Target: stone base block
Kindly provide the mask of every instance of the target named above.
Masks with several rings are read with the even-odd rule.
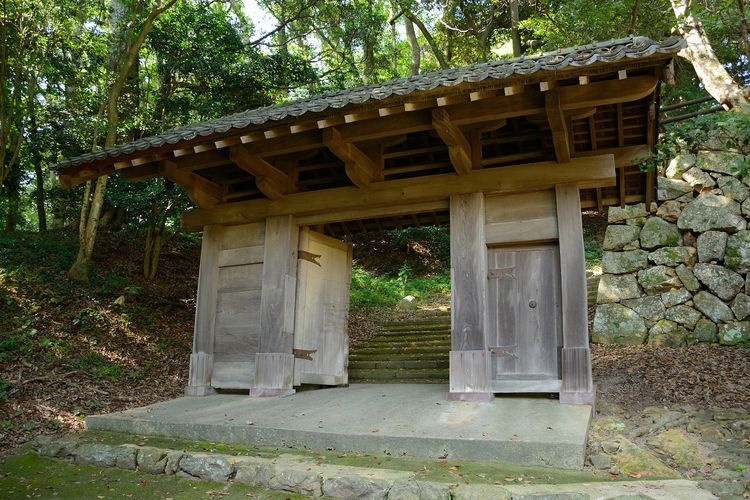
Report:
[[[216,391],[212,387],[208,386],[188,386],[185,390],[185,396],[200,397],[216,394]]]
[[[449,392],[447,398],[450,401],[482,402],[487,401],[491,401],[495,398],[493,393],[476,392]]]

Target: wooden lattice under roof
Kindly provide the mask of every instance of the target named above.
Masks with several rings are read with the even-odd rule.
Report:
[[[546,163],[564,164],[581,158],[612,153],[618,173],[615,186],[581,190],[582,208],[602,210],[606,206],[653,200],[653,173],[642,173],[639,166],[653,149],[657,134],[658,90],[662,69],[682,46],[681,38],[659,43],[643,38],[628,38],[527,58],[457,68],[243,113],[179,129],[63,162],[57,166],[62,184],[69,187],[115,171],[134,182],[160,176],[182,185],[199,208],[186,213],[183,222],[187,228],[197,230],[207,223],[242,223],[274,213],[294,213],[292,208],[301,193],[329,190],[333,198],[357,188],[363,195],[376,184],[397,189],[411,179],[424,179],[424,184],[453,182],[454,178],[482,170]],[[447,222],[447,196],[384,216],[370,217],[368,211],[334,210],[335,201],[329,203],[332,214],[322,219],[326,232],[334,234]]]

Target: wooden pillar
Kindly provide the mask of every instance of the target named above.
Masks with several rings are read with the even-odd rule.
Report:
[[[490,368],[491,360],[485,337],[485,319],[487,276],[487,253],[484,234],[484,196],[482,192],[462,195],[452,195],[450,201],[450,239],[452,294],[452,319],[450,365],[450,387],[448,399],[470,401],[488,401],[494,397],[491,391]]]
[[[556,203],[558,224],[561,273],[563,342],[562,357],[562,385],[560,393],[560,403],[589,404],[593,406],[595,394],[592,378],[588,330],[587,305],[587,292],[585,272],[585,261],[579,189],[575,183],[556,185]]]
[[[185,392],[186,396],[204,396],[215,393],[211,386],[211,379],[214,357],[214,334],[218,278],[218,263],[219,245],[223,228],[219,226],[205,226],[203,230],[196,304],[193,345],[193,349],[190,360],[188,384]]]
[[[291,215],[267,217],[266,226],[260,307],[260,331],[259,349],[256,355],[256,368],[255,385],[250,391],[250,395],[255,397],[272,396],[284,396],[294,393],[293,384],[294,363],[293,346],[296,287],[297,252],[299,229]]]

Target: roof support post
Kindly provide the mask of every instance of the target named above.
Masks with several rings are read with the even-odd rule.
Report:
[[[295,306],[296,300],[296,282],[299,227],[291,215],[268,217],[266,221],[260,307],[260,332],[259,347],[255,362],[256,371],[254,387],[250,391],[250,397],[283,396],[293,394],[294,355],[293,350]]]
[[[560,403],[587,404],[594,406],[595,391],[592,379],[591,360],[588,331],[586,282],[580,198],[578,185],[574,182],[555,185],[557,215],[558,223],[562,297],[562,320],[563,338],[562,361],[562,383],[560,393]]]
[[[487,401],[493,399],[490,374],[491,356],[486,344],[485,321],[487,277],[487,251],[485,241],[485,213],[484,194],[480,192],[450,196],[451,288],[452,293],[451,308],[452,312],[451,345],[449,368],[450,386],[448,400],[479,401]]]

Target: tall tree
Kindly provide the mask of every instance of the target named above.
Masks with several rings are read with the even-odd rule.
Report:
[[[699,79],[709,93],[720,103],[728,109],[737,109],[750,113],[750,101],[748,101],[747,89],[742,88],[731,76],[718,58],[703,27],[703,23],[690,11],[690,0],[671,0],[672,7],[678,22],[678,29],[687,42],[686,48],[681,51],[681,55],[691,62]]]
[[[110,12],[111,38],[110,49],[111,62],[109,71],[113,78],[104,107],[106,111],[106,135],[104,147],[115,146],[120,116],[118,105],[123,89],[138,58],[140,51],[158,16],[173,6],[177,0],[168,0],[164,3],[160,0],[141,3],[137,1],[128,6],[120,0],[113,0]],[[108,178],[105,174],[96,181],[92,197],[91,186],[87,183],[82,207],[79,237],[79,250],[76,260],[68,271],[68,277],[78,280],[87,280],[104,199]]]

